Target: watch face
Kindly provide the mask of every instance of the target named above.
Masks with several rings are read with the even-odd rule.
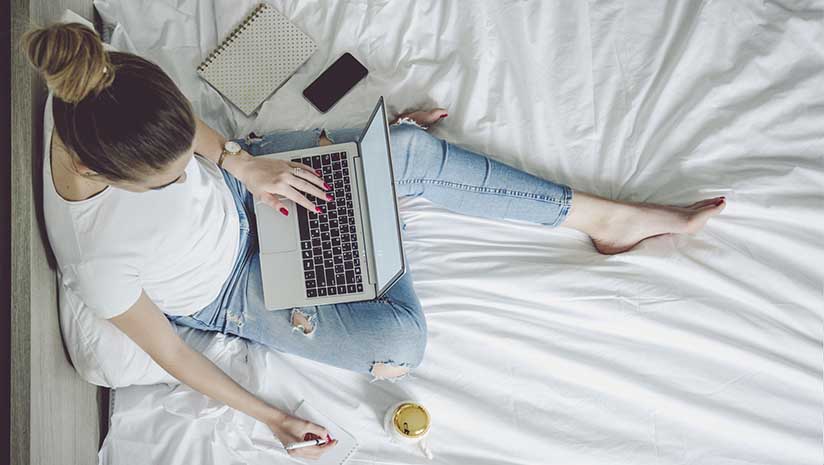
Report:
[[[224,147],[228,152],[233,153],[233,154],[238,152],[241,150],[241,146],[236,142],[232,141],[229,141],[225,143]]]

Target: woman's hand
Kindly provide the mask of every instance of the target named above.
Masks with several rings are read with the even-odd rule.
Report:
[[[253,157],[244,151],[239,157],[232,157],[228,162],[237,165],[230,167],[224,164],[246,187],[254,195],[255,199],[264,203],[286,215],[289,213],[281,199],[288,198],[310,211],[321,213],[323,210],[301,193],[306,193],[324,202],[332,200],[332,196],[324,192],[331,189],[313,168],[300,163],[266,158]],[[425,129],[448,115],[445,109],[437,108],[432,110],[408,112],[397,117],[392,124],[402,119],[410,119]],[[324,136],[321,143],[330,143]]]
[[[331,439],[327,430],[321,426],[281,412],[281,413],[274,418],[265,422],[272,432],[280,441],[285,446],[292,443],[321,438]],[[286,451],[290,456],[312,459],[316,459],[328,451],[337,444],[337,440],[333,440],[323,445],[306,447]]]
[[[200,352],[193,349],[182,340],[162,311],[143,291],[136,303],[127,311],[109,320],[133,340],[142,349],[150,355],[155,362],[178,380],[210,398],[217,400],[254,418],[267,425],[283,444],[303,441],[306,434],[311,433],[325,439],[329,431],[319,426],[294,417],[274,407],[252,394],[236,382]],[[334,441],[324,445],[298,449],[288,452],[292,455],[306,457],[317,457],[334,446]]]
[[[306,193],[324,202],[332,200],[331,196],[324,191],[331,189],[312,167],[299,163],[289,161],[258,157],[252,157],[244,152],[238,159],[243,159],[242,164],[238,167],[236,176],[253,195],[255,199],[264,203],[288,216],[288,210],[282,200],[284,198],[290,199],[310,211],[320,213],[324,211],[311,200],[301,193]]]

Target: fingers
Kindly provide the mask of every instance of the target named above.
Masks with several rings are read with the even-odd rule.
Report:
[[[288,163],[290,167],[295,168],[299,168],[303,170],[311,176],[313,173],[315,177],[320,177],[320,172],[312,167],[308,165],[302,163],[294,162],[289,161]]]
[[[299,190],[310,194],[319,199],[325,202],[331,200],[331,195],[325,192],[314,185],[304,180],[297,177],[293,177],[288,181],[290,185]]]
[[[329,188],[326,184],[321,176],[312,168],[302,164],[294,162],[290,162],[290,166],[293,168],[302,168],[298,173],[292,173],[297,177],[304,179],[314,184],[320,188],[329,190]]]
[[[289,456],[298,457],[314,460],[318,459],[329,450],[320,446],[312,446],[314,447],[309,447],[288,451]]]
[[[338,441],[331,438],[330,434],[327,432],[326,436],[322,437],[316,434],[312,433],[308,433],[304,436],[304,440],[308,440],[324,438],[328,441],[327,442],[316,447],[325,448],[334,446]]]
[[[268,206],[279,212],[285,216],[288,216],[289,212],[285,205],[279,198],[275,196],[270,193],[267,193],[260,196],[259,200]]]
[[[327,451],[317,446],[307,447],[287,451],[288,455],[295,457],[305,458],[312,460],[316,460]]]
[[[292,187],[287,187],[285,191],[281,193],[283,196],[292,200],[297,204],[302,206],[311,212],[320,213],[323,211],[306,197]]]
[[[329,431],[325,428],[316,424],[309,423],[306,429],[309,433],[313,434],[319,438],[325,438],[329,435]]]
[[[289,455],[299,457],[315,460],[337,444],[337,440],[333,440],[325,444],[317,446],[306,447],[287,451]],[[302,439],[305,440],[310,440],[322,438],[330,438],[328,430],[315,424],[306,421],[305,431],[307,431]]]

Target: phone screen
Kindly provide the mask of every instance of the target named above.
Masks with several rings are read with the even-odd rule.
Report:
[[[367,69],[349,53],[345,53],[328,68],[313,82],[303,91],[304,96],[321,112],[325,113],[335,104],[356,84],[368,74]]]

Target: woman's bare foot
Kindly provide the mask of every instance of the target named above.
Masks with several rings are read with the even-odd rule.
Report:
[[[426,127],[430,126],[439,121],[439,120],[448,116],[447,111],[443,107],[430,110],[423,110],[405,113],[397,117],[391,124],[394,124],[402,119],[410,119],[419,125],[419,126]]]
[[[647,238],[665,234],[676,233],[694,234],[703,228],[709,218],[718,214],[726,207],[725,197],[719,197],[703,200],[686,207],[667,206],[652,204],[635,204],[619,202],[600,198],[584,193],[576,192],[573,198],[573,206],[563,225],[581,230],[590,236],[595,247],[601,254],[615,254],[627,251]]]
[[[442,119],[448,116],[447,111],[443,107],[430,110],[423,110],[402,114],[395,118],[390,124],[394,124],[403,119],[410,119],[425,129]],[[325,131],[321,133],[319,140],[319,145],[322,146],[331,145],[332,141],[327,137]]]

